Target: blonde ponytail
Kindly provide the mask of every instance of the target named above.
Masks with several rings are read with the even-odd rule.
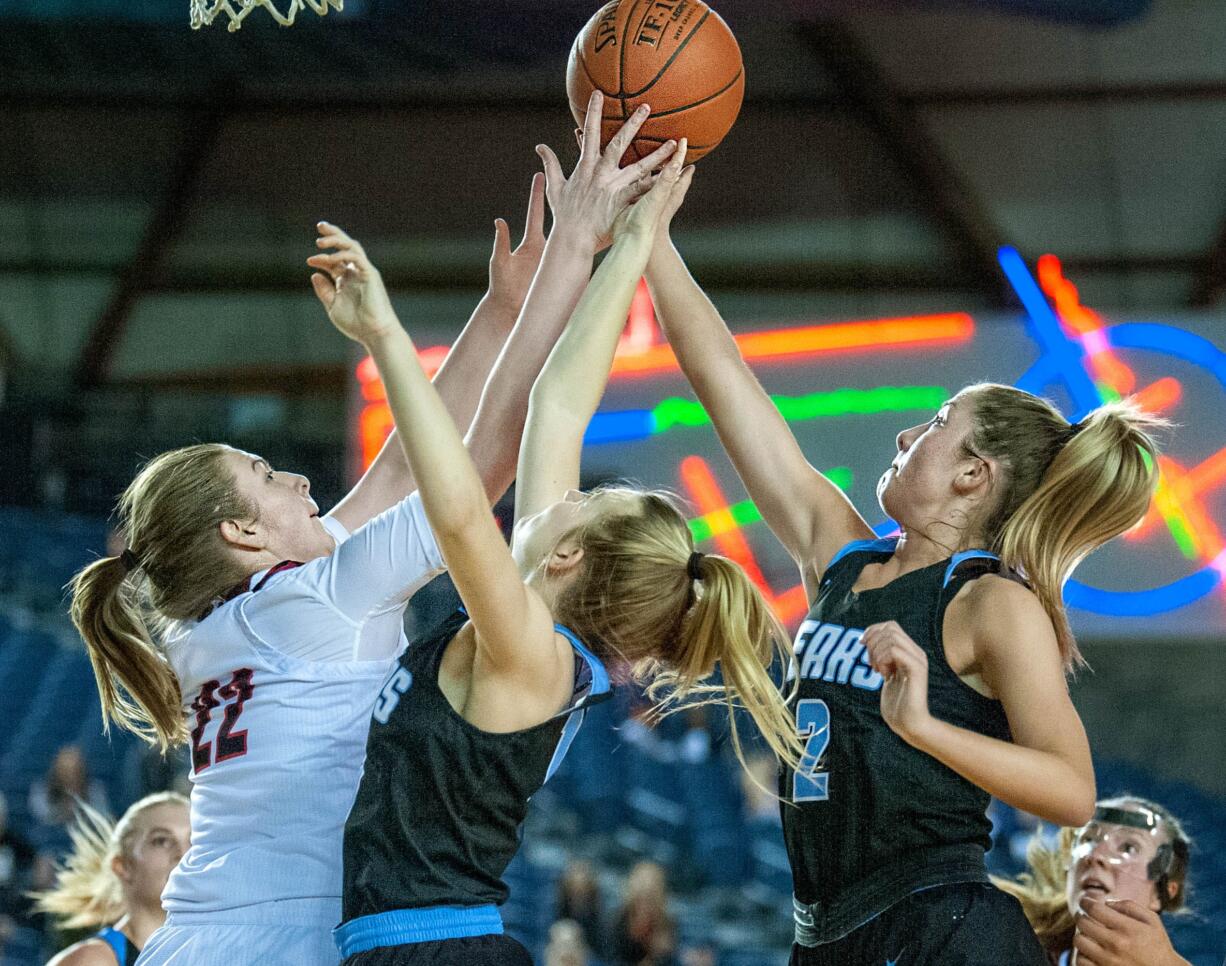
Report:
[[[148,463],[124,492],[117,512],[129,547],[121,557],[106,557],[85,567],[73,578],[71,616],[87,647],[98,686],[106,729],[112,721],[164,749],[187,739],[179,681],[154,641],[150,624],[197,618],[210,601],[248,575],[226,551],[219,527],[223,520],[256,518],[256,509],[242,497],[224,456],[233,450],[221,444],[199,444],[163,453]]]
[[[78,802],[77,822],[70,828],[71,852],[57,872],[56,883],[50,890],[30,894],[38,909],[56,919],[61,929],[93,928],[113,923],[127,913],[120,881],[112,868],[115,857],[130,857],[134,839],[140,830],[139,818],[149,809],[159,805],[171,803],[187,806],[187,799],[178,793],[164,792],[148,796],[133,804],[117,824],[84,802]]]
[[[804,747],[782,694],[768,671],[777,652],[786,668],[789,638],[762,596],[739,565],[721,556],[704,555],[699,564],[701,578],[692,579],[689,563],[694,547],[686,520],[672,495],[662,492],[619,489],[614,492],[635,494],[642,512],[601,514],[574,534],[584,549],[583,570],[561,590],[554,604],[555,616],[579,635],[600,657],[629,672],[622,675],[646,683],[648,695],[659,700],[662,713],[715,702],[727,705],[734,748],[742,765],[746,763],[734,712],[738,707],[747,710],[778,757],[795,766]],[[724,683],[706,684],[718,666]]]
[[[648,690],[649,695],[666,694],[668,703],[686,707],[722,700],[728,706],[731,739],[737,759],[748,770],[734,711],[739,707],[749,712],[765,741],[779,759],[795,769],[804,749],[796,725],[769,669],[777,655],[780,667],[785,669],[790,655],[788,634],[741,566],[728,558],[716,555],[703,555],[698,566],[701,573],[696,599],[683,621],[672,669],[658,673]],[[717,663],[722,676],[722,685],[701,684]]]
[[[183,715],[181,691],[176,675],[154,644],[135,597],[136,592],[120,557],[105,557],[84,568],[72,581],[71,619],[85,642],[94,673],[102,708],[104,732],[112,721],[164,749],[187,740],[187,730]]]
[[[1094,411],[1074,427],[1048,402],[1013,387],[986,384],[963,390],[973,403],[976,428],[970,436],[973,452],[996,459],[1003,472],[994,507],[981,529],[991,549],[1000,554],[1003,564],[1025,577],[1043,605],[1052,622],[1067,671],[1084,662],[1072,635],[1062,597],[1063,587],[1075,566],[1089,553],[1139,522],[1146,512],[1158,481],[1156,445],[1151,434],[1165,424],[1127,402],[1107,404]]]

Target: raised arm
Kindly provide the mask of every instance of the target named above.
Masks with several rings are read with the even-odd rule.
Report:
[[[511,250],[509,226],[501,217],[495,221],[495,243],[489,266],[489,286],[434,378],[434,383],[455,424],[466,431],[473,420],[482,389],[513,328],[541,259],[544,246],[544,178],[540,174],[533,178],[525,230],[518,248]],[[352,532],[405,497],[416,485],[395,430],[355,487],[328,513]],[[491,502],[495,502],[510,483],[496,467],[491,474],[483,474]],[[386,301],[386,292],[371,292],[372,297]]]
[[[625,169],[598,167],[602,96],[596,92],[589,103],[587,115],[592,137],[585,139],[591,147],[583,152],[571,177],[565,177],[554,153],[543,144],[537,149],[544,163],[548,197],[554,220],[541,262],[513,333],[485,389],[467,442],[470,453],[487,482],[487,490],[499,485],[503,490],[514,479],[530,389],[588,282],[595,252],[606,242],[617,214],[645,187],[645,177],[666,159],[670,149],[663,147]],[[625,123],[607,152],[628,146],[647,115],[642,110]]]
[[[520,450],[516,502],[516,521],[527,518],[564,498],[566,491],[579,486],[580,462],[583,435],[603,395],[614,356],[636,286],[650,253],[656,227],[670,199],[679,205],[692,177],[692,168],[682,173],[685,152],[684,141],[674,152],[650,192],[620,215],[614,227],[615,243],[589,284],[532,390],[526,429]],[[614,174],[622,148],[615,139],[595,163],[597,172]],[[664,146],[672,151],[673,141]]]
[[[873,532],[843,493],[807,461],[790,429],[746,363],[720,315],[693,278],[670,239],[666,224],[657,238],[647,270],[647,279],[664,333],[675,350],[682,369],[711,418],[721,442],[763,518],[799,566],[808,587],[815,588],[822,571],[836,551],[851,540],[872,538]]]
[[[393,418],[405,431],[398,436],[418,485],[418,495],[430,527],[470,615],[479,628],[506,623],[506,632],[541,640],[542,646],[552,643],[553,634],[547,608],[525,586],[489,509],[484,485],[443,402],[419,365],[413,343],[389,307],[380,305],[369,311],[351,310],[351,305],[363,306],[362,294],[378,275],[359,244],[339,229],[325,224],[322,238],[329,252],[307,260],[320,271],[311,278],[337,329],[367,348],[383,380]]]

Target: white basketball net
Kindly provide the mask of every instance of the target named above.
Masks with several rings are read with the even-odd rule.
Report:
[[[283,14],[278,8],[276,0],[190,0],[191,28],[196,29],[210,25],[219,15],[224,14],[229,18],[228,31],[233,32],[238,30],[249,13],[257,7],[264,7],[281,26],[292,26],[299,10],[308,7],[322,17],[330,8],[339,11],[343,10],[343,0],[285,0],[286,10]]]

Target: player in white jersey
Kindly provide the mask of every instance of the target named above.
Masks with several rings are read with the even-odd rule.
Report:
[[[122,497],[119,510],[128,550],[85,567],[73,583],[73,618],[88,646],[106,716],[164,746],[189,739],[192,747],[192,844],[164,893],[168,922],[146,945],[140,963],[211,964],[336,963],[330,929],[340,920],[341,832],[359,777],[369,717],[395,656],[405,643],[400,621],[409,596],[444,566],[412,486],[403,452],[394,438],[353,492],[322,520],[303,476],[273,470],[262,458],[219,444],[202,444],[162,454],[144,468]],[[489,495],[501,494],[513,475],[529,390],[587,277],[566,285],[536,282],[523,319],[540,309],[531,324],[517,324],[499,357],[503,334],[520,311],[544,246],[542,182],[536,179],[524,243],[512,254],[501,221],[491,266],[491,289],[435,381],[458,426],[466,426],[478,408],[468,443]],[[362,292],[316,289],[333,314],[391,310],[378,273]],[[482,395],[478,388],[495,356],[500,360]]]

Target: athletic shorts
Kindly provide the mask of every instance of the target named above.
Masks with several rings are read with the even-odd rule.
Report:
[[[137,961],[137,966],[271,966],[283,964],[298,966],[338,966],[340,957],[332,936],[332,922],[322,922],[318,925],[301,925],[207,922],[193,922],[188,925],[179,924],[176,920],[197,918],[171,914],[164,925],[150,937]]]
[[[343,966],[533,966],[533,961],[527,949],[517,941],[504,934],[488,934],[479,936],[406,944],[388,947],[379,947],[355,954],[345,959]]]
[[[812,947],[793,945],[790,966],[1049,966],[1049,962],[1016,899],[985,883],[964,883],[931,888],[910,895],[839,940]]]

